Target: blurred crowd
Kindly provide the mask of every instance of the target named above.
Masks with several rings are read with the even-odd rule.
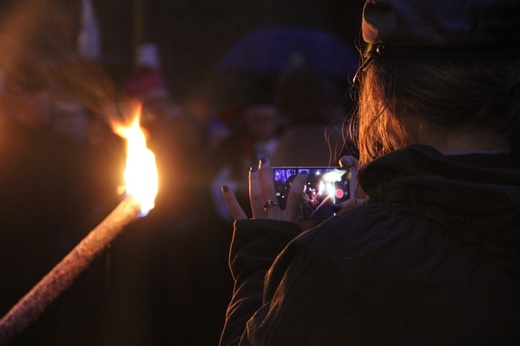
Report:
[[[126,99],[140,102],[143,106],[141,124],[146,130],[150,147],[156,156],[159,174],[159,190],[155,207],[149,215],[128,226],[124,233],[106,249],[62,296],[57,299],[40,318],[15,340],[14,344],[51,345],[164,345],[208,345],[217,344],[232,289],[227,258],[233,223],[219,191],[222,185],[232,186],[242,200],[247,200],[247,176],[249,167],[263,157],[270,158],[273,165],[335,165],[339,157],[354,150],[343,134],[352,108],[345,77],[340,83],[307,66],[297,66],[281,71],[267,83],[256,76],[241,75],[239,79],[253,85],[248,95],[222,103],[212,86],[195,91],[186,100],[176,100],[161,72],[161,65],[155,57],[138,61],[117,88]],[[0,235],[0,273],[4,283],[0,289],[0,313],[4,314],[105,217],[121,200],[120,188],[125,156],[124,141],[114,134],[107,116],[82,100],[36,71],[23,68],[16,71],[6,71],[1,75],[0,106],[0,209],[2,224]]]

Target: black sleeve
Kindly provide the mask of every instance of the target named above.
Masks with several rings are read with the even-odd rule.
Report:
[[[225,324],[220,343],[222,345],[231,345],[238,344],[246,328],[246,323],[263,304],[263,293],[265,276],[276,257],[294,237],[301,233],[301,228],[295,223],[282,221],[257,219],[258,220],[240,220],[235,223],[235,229],[230,251],[230,264],[231,272],[235,282],[233,295],[228,307]]]

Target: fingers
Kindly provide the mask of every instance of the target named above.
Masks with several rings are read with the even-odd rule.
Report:
[[[264,158],[260,162],[260,168],[259,166],[260,175],[260,179],[263,201],[271,206],[263,205],[263,207],[265,217],[273,219],[286,220],[285,214],[279,207],[274,184],[274,179],[270,161]]]
[[[355,157],[347,155],[340,158],[339,163],[340,167],[345,168],[356,168],[358,164],[358,161]]]
[[[260,172],[260,179],[262,194],[263,201],[277,201],[274,184],[274,180],[271,168],[270,162],[266,159],[261,159],[259,168]],[[278,206],[275,210],[279,210]]]
[[[353,209],[355,207],[364,203],[366,198],[366,193],[362,189],[359,183],[357,176],[358,164],[358,160],[352,156],[344,156],[340,158],[339,163],[342,168],[348,169],[350,176],[350,198],[345,202],[341,204],[341,211]]]
[[[235,220],[247,219],[247,217],[245,213],[238,202],[234,193],[228,186],[223,186],[222,189],[222,193],[225,201],[229,209],[232,216]]]
[[[276,200],[274,184],[274,179],[272,173],[271,166],[269,160],[263,158],[260,162],[259,168],[260,172],[260,175],[263,198],[265,201],[270,200]]]
[[[264,158],[261,158],[258,168],[256,165],[251,168],[250,173],[250,199],[253,218],[273,218],[280,219],[280,208],[278,207],[277,200],[275,193],[274,182],[270,164],[268,160]],[[271,205],[266,207],[266,204]]]
[[[286,216],[286,220],[291,221],[298,222],[300,209],[299,207],[302,200],[304,189],[308,176],[305,174],[298,174],[295,178],[289,191],[288,195],[287,204],[285,210]]]
[[[263,206],[264,202],[261,183],[260,177],[260,173],[257,165],[253,165],[250,169],[249,174],[249,192],[250,202],[252,213],[252,218],[265,218],[265,214]]]
[[[274,184],[274,179],[270,163],[267,159],[262,159],[258,165],[253,165],[249,172],[249,195],[253,219],[275,219],[295,222],[299,224],[299,208],[302,197],[305,184],[307,180],[307,175],[298,175],[294,180],[288,194],[286,208],[282,211],[277,202],[276,192]],[[223,194],[235,220],[246,218],[245,214],[231,191]]]

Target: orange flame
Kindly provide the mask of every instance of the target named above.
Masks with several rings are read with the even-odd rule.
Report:
[[[155,160],[155,156],[151,150],[147,148],[145,135],[140,126],[141,107],[137,107],[130,125],[125,126],[120,124],[114,124],[114,131],[120,136],[126,140],[127,153],[126,162],[126,166],[124,174],[125,188],[127,196],[132,196],[138,200],[141,205],[140,216],[146,216],[151,209],[153,209],[156,195],[158,190],[158,174]]]

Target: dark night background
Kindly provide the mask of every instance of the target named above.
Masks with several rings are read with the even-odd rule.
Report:
[[[227,252],[232,229],[228,224],[221,228],[201,212],[196,221],[199,226],[189,233],[191,219],[183,224],[168,214],[168,228],[163,228],[160,208],[134,224],[61,296],[43,314],[14,344],[27,345],[217,345],[232,285],[227,263]],[[101,59],[113,84],[123,83],[133,67],[136,47],[142,43],[155,43],[159,49],[162,71],[175,102],[182,104],[201,89],[220,89],[221,76],[215,72],[216,65],[238,41],[253,30],[262,27],[298,26],[324,29],[336,35],[353,48],[359,31],[363,0],[93,0],[100,29],[102,52]],[[68,210],[38,203],[38,190],[21,193],[12,186],[7,186],[18,199],[17,211],[28,231],[32,233],[36,218],[30,210],[49,223],[33,234],[11,229],[7,222],[0,227],[0,279],[2,283],[0,314],[4,313],[85,236],[85,231],[98,223],[77,225],[84,213],[78,205],[70,202],[72,195],[88,195],[89,191],[72,191],[80,176],[67,177],[70,182],[56,178],[79,162],[76,156],[44,173],[52,180],[41,191],[51,191]],[[79,27],[80,0],[0,0],[0,67],[7,72],[36,63],[60,63],[75,50]],[[198,170],[210,170],[203,153],[189,153],[192,161],[198,161]],[[13,218],[6,206],[6,198],[0,195],[0,222]],[[38,153],[43,153],[32,166],[46,165],[47,152],[43,146]],[[45,243],[52,237],[46,232],[55,232],[59,251]],[[21,250],[29,237],[36,245],[33,250]],[[349,81],[346,75],[339,82],[347,92]],[[102,91],[102,78],[90,76]],[[35,177],[29,174],[26,180],[39,188]],[[77,233],[63,235],[60,231],[71,229],[73,224]],[[58,225],[55,219],[63,219],[59,231],[48,225]],[[0,160],[0,173],[11,165]],[[183,167],[185,161],[175,160],[174,167]],[[58,151],[69,152],[65,147],[51,147]]]
[[[147,42],[155,43],[159,47],[164,73],[175,96],[181,101],[193,89],[210,82],[216,64],[235,43],[254,29],[266,26],[300,26],[321,28],[336,34],[348,44],[353,46],[359,30],[362,4],[362,0],[246,0],[211,1],[207,0],[94,0],[95,12],[100,25],[103,60],[130,66],[133,62],[136,44]],[[40,21],[42,25],[32,28],[33,32],[28,34],[43,39],[36,44],[43,50],[59,46],[74,49],[79,18],[80,1],[58,0],[24,1],[34,8],[41,7],[48,18]],[[4,22],[9,16],[9,11],[18,10],[22,0],[3,0],[0,4],[0,12]],[[27,11],[27,22],[41,14]],[[24,23],[22,30],[31,27],[30,23]]]
[[[128,0],[112,0],[110,1],[97,1],[98,9],[103,31],[106,35],[104,48],[108,56],[112,55],[122,59],[133,56],[132,45],[136,42],[153,42],[158,45],[164,64],[164,71],[174,93],[182,97],[189,90],[208,81],[212,75],[215,65],[234,44],[245,35],[254,29],[265,26],[306,26],[323,28],[335,33],[348,43],[353,45],[359,26],[361,0],[246,0],[229,0],[225,1],[191,0],[146,0],[142,1],[142,30],[135,32],[135,19],[139,18],[133,10]],[[130,34],[134,24],[133,39]]]

